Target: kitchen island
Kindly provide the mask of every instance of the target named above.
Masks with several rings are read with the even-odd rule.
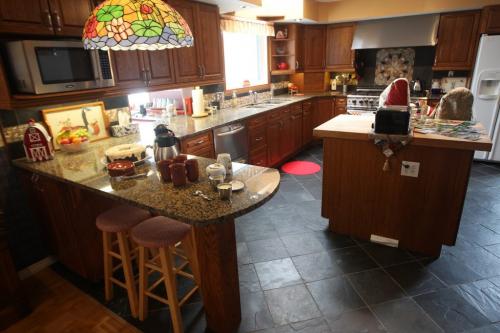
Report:
[[[370,240],[372,236],[378,236],[399,247],[434,257],[439,257],[442,245],[454,245],[457,237],[473,156],[475,150],[490,151],[492,145],[490,139],[484,134],[478,140],[472,141],[435,134],[426,134],[414,133],[410,143],[399,151],[389,161],[389,171],[382,170],[386,159],[379,146],[375,145],[372,130],[373,116],[340,115],[314,129],[315,136],[323,138],[324,160],[322,206],[322,216],[328,218],[331,231],[341,234],[353,236],[365,240]],[[401,175],[403,161],[419,163],[418,177],[410,177]]]
[[[42,228],[53,254],[68,268],[87,279],[95,281],[102,278],[103,262],[101,236],[94,224],[97,215],[118,204],[127,204],[150,210],[155,214],[166,216],[193,225],[201,274],[201,287],[208,328],[215,332],[235,332],[241,319],[234,218],[256,209],[272,197],[278,191],[280,176],[278,170],[234,163],[232,178],[245,183],[245,190],[233,193],[232,201],[221,201],[211,188],[204,171],[207,165],[215,161],[199,157],[200,181],[176,188],[170,183],[163,183],[153,159],[138,168],[137,173],[146,173],[145,178],[117,181],[108,176],[103,163],[104,153],[107,148],[118,144],[139,142],[150,143],[150,141],[138,135],[121,138],[113,138],[91,143],[89,150],[77,154],[56,153],[55,159],[47,162],[31,163],[24,159],[15,160],[14,165],[20,169],[19,174],[42,223]],[[210,202],[192,194],[199,189],[214,199]]]

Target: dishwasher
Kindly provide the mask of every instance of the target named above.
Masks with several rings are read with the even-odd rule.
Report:
[[[237,162],[244,163],[248,162],[248,133],[245,124],[241,123],[234,123],[232,124],[220,127],[213,130],[214,137],[215,151],[216,155],[222,153],[229,153],[233,162]]]

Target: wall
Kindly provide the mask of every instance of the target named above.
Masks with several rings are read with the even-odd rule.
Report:
[[[413,1],[391,0],[382,1],[366,0],[344,0],[328,3],[317,3],[317,17],[306,17],[325,23],[356,21],[370,19],[403,16],[464,10],[481,8],[487,5],[500,4],[500,0],[425,0]]]

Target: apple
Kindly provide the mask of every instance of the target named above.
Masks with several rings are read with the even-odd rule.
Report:
[[[60,140],[60,144],[66,145],[64,144],[70,144],[71,142],[69,138],[64,138]]]
[[[74,138],[72,141],[73,144],[79,144],[83,141],[81,139],[77,137],[78,138]]]

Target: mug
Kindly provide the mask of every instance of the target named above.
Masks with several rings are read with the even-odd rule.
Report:
[[[196,182],[199,178],[199,167],[198,160],[194,159],[187,159],[185,163],[187,173],[187,177],[190,182]]]
[[[169,166],[172,180],[174,187],[183,186],[187,184],[186,172],[186,168],[185,164],[181,163],[174,163]]]
[[[157,163],[158,168],[160,172],[162,180],[165,182],[170,182],[172,179],[170,169],[170,165],[174,163],[174,160],[172,159],[168,159],[166,160],[162,160]]]

